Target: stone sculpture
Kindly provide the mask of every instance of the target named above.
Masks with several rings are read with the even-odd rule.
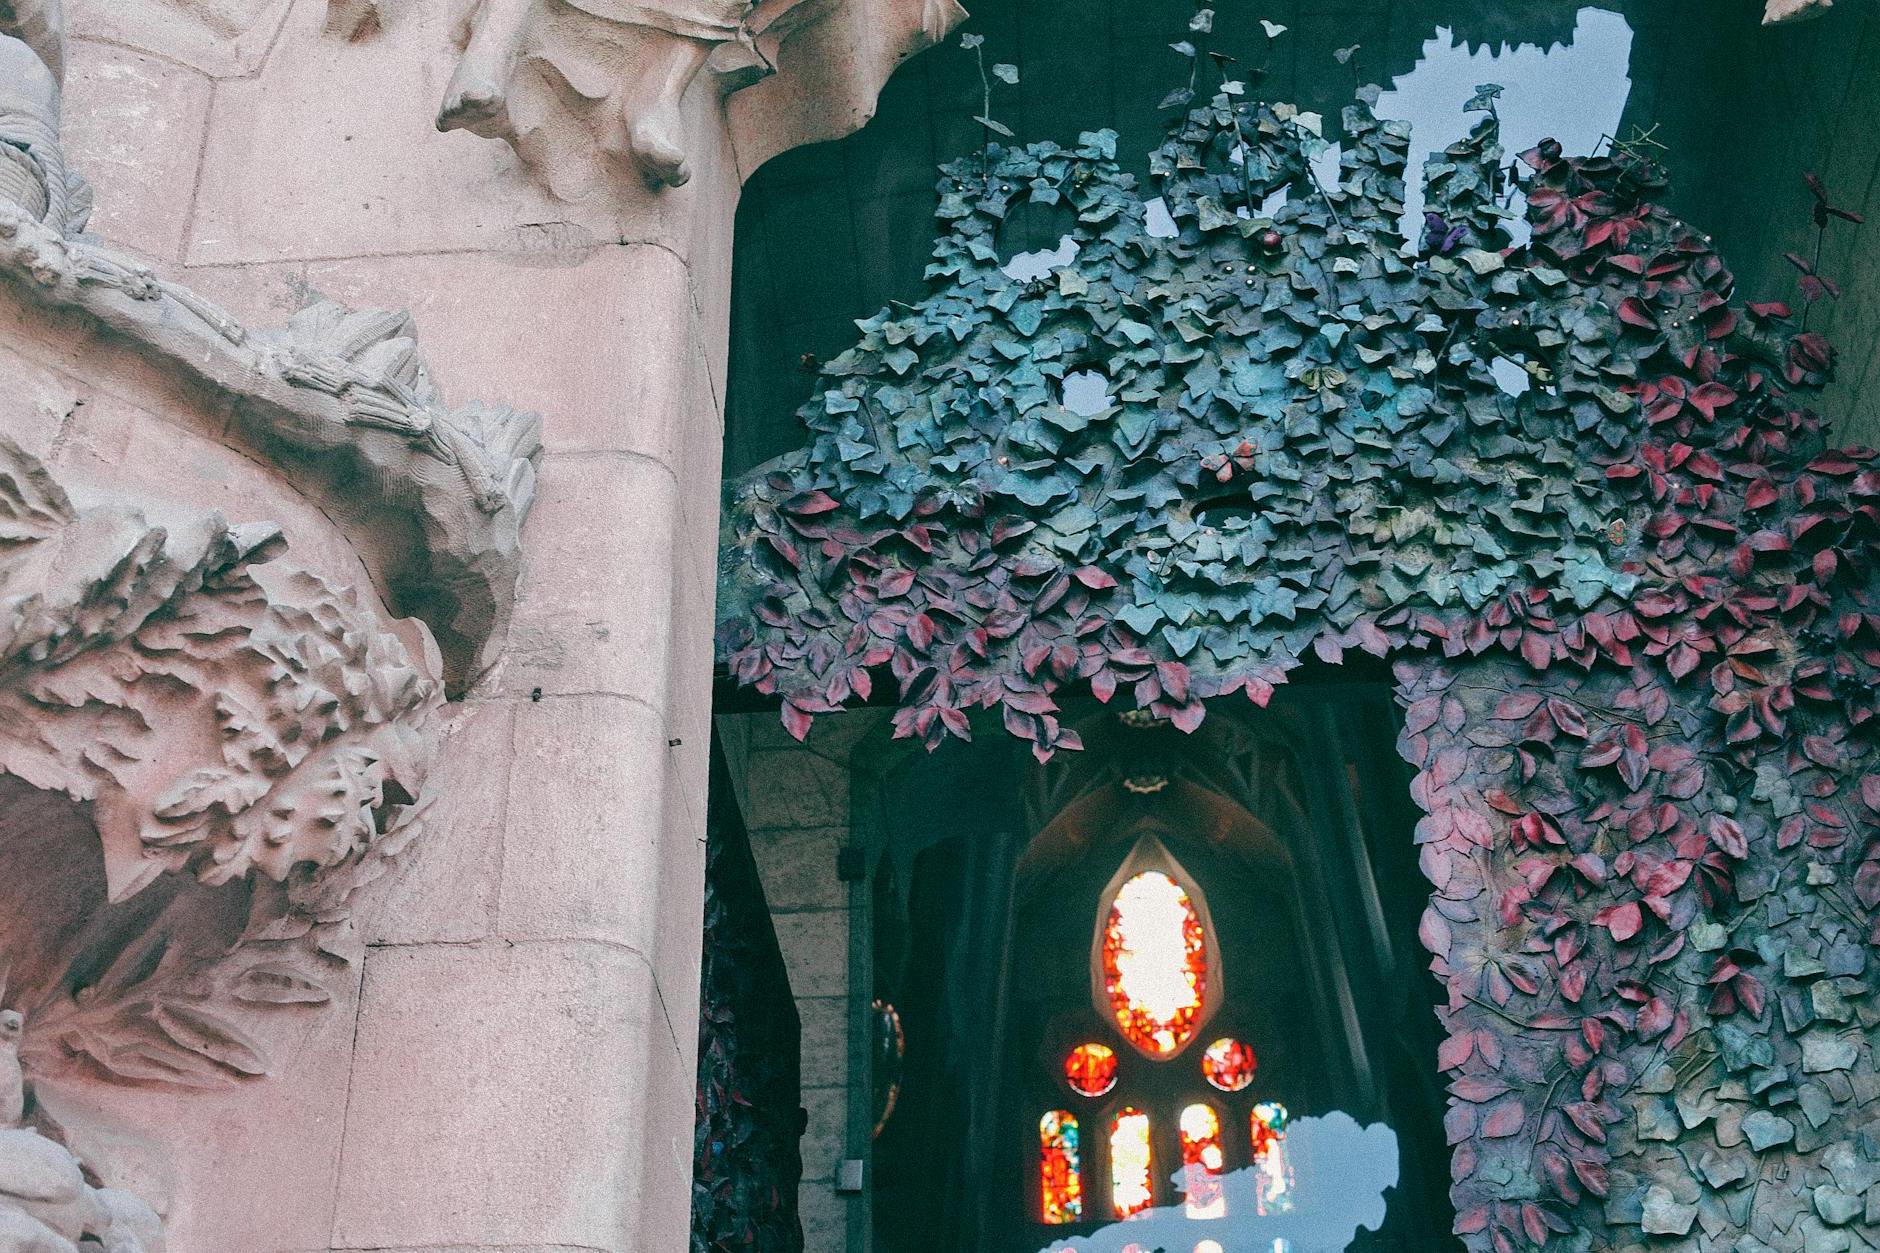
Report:
[[[293,467],[307,489],[325,493],[329,513],[356,526],[359,548],[398,612],[425,620],[443,649],[446,682],[455,694],[493,660],[515,598],[522,525],[534,500],[535,466],[542,452],[540,418],[500,406],[447,407],[428,377],[409,315],[315,302],[277,330],[252,331],[210,301],[89,239],[69,238],[49,221],[0,201],[0,279],[15,277],[14,290],[50,311],[76,313],[234,410],[229,436],[266,461]]]
[[[370,611],[309,573],[265,565],[285,547],[278,530],[195,515],[157,527],[121,504],[81,510],[39,462],[0,438],[0,530],[10,541],[0,572],[0,810],[10,872],[0,887],[0,961],[11,964],[15,1004],[25,1011],[24,1054],[40,1073],[81,1059],[117,1079],[217,1082],[264,1069],[264,1054],[234,1021],[232,1007],[319,1003],[329,998],[323,979],[346,960],[345,902],[378,862],[410,839],[434,745],[432,724],[442,698],[435,652],[421,624],[382,626]]]
[[[776,71],[774,57],[783,40],[822,17],[830,6],[817,0],[687,0],[647,3],[621,0],[469,0],[458,31],[462,54],[436,122],[440,130],[459,129],[506,141],[565,199],[580,199],[604,181],[610,162],[625,162],[655,188],[683,186],[691,177],[681,102],[702,70],[712,69],[722,92],[733,92]],[[920,44],[936,42],[965,14],[954,0],[921,0]]]
[[[79,1159],[68,1149],[23,1122],[26,1108],[24,1078],[18,1052],[24,1018],[15,1010],[0,1011],[0,1253],[163,1253],[162,1221],[145,1202],[124,1190],[91,1187]]]
[[[278,530],[169,508],[160,526],[125,504],[82,507],[37,459],[0,437],[0,728],[0,842],[9,872],[0,880],[0,968],[9,972],[0,1022],[0,1253],[156,1253],[163,1245],[155,1212],[127,1192],[90,1186],[74,1152],[37,1125],[27,1073],[212,1087],[265,1071],[268,1057],[246,1022],[284,1007],[319,1006],[359,953],[347,916],[351,896],[415,835],[442,697],[436,652],[420,623],[382,625],[362,603],[310,574],[267,564],[285,548]]]
[[[439,129],[462,129],[515,142],[528,160],[532,137],[542,122],[530,114],[547,103],[515,80],[526,64],[532,74],[554,74],[575,91],[602,151],[636,163],[649,183],[678,187],[689,179],[678,103],[716,43],[736,37],[742,3],[701,5],[696,13],[676,14],[637,4],[591,3],[570,7],[565,14],[551,15],[533,0],[478,0],[465,13],[459,36],[463,51],[438,119]],[[667,37],[651,39],[635,75],[608,75],[604,55],[598,64],[580,64],[585,46],[612,52],[629,27],[661,32]]]
[[[63,38],[58,0],[0,0],[0,202],[10,202],[64,235],[81,231],[90,209],[90,188],[67,166],[58,139],[60,92],[64,58]]]

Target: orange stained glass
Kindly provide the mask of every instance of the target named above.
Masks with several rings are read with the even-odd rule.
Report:
[[[1065,1059],[1064,1070],[1066,1080],[1075,1091],[1087,1097],[1099,1097],[1109,1092],[1116,1084],[1117,1057],[1113,1049],[1101,1044],[1085,1043],[1075,1047]]]
[[[1287,1160],[1284,1143],[1289,1116],[1285,1106],[1274,1102],[1263,1102],[1255,1105],[1251,1114],[1251,1137],[1255,1172],[1255,1200],[1257,1213],[1263,1217],[1292,1210],[1293,1173]]]
[[[1078,1118],[1065,1111],[1051,1111],[1041,1118],[1039,1128],[1041,1151],[1040,1177],[1043,1221],[1047,1224],[1058,1225],[1080,1221],[1083,1215],[1079,1130]]]
[[[1105,991],[1120,1030],[1135,1047],[1152,1056],[1169,1057],[1186,1045],[1195,1032],[1205,999],[1208,975],[1207,939],[1200,915],[1187,893],[1166,873],[1147,870],[1128,879],[1117,892],[1105,922],[1101,949]]]
[[[1147,1114],[1133,1107],[1127,1107],[1119,1112],[1112,1121],[1110,1136],[1112,1207],[1116,1218],[1127,1218],[1150,1207],[1153,1202],[1153,1161],[1150,1120]]]
[[[1219,1117],[1209,1105],[1197,1103],[1182,1110],[1179,1127],[1186,1189],[1185,1210],[1189,1219],[1208,1219],[1224,1217],[1227,1211],[1221,1178],[1224,1166]]]
[[[1209,1045],[1202,1058],[1203,1073],[1211,1085],[1224,1092],[1239,1092],[1252,1084],[1257,1067],[1257,1059],[1252,1048],[1241,1041],[1230,1038],[1221,1038]]]

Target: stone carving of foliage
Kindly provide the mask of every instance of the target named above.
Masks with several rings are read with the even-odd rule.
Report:
[[[424,620],[440,642],[451,691],[461,691],[493,660],[514,603],[520,560],[520,529],[533,504],[542,428],[540,417],[501,406],[448,407],[427,374],[409,313],[352,309],[323,299],[298,312],[282,329],[250,330],[213,303],[88,239],[69,238],[0,201],[0,273],[28,298],[54,310],[79,314],[234,409],[228,436],[286,468],[305,486],[325,489],[324,506],[357,527],[362,554],[388,590],[396,611]]]
[[[85,899],[79,864],[14,853],[15,876],[50,875],[42,900],[72,902],[61,917],[19,908],[0,924],[5,951],[37,953],[34,970],[14,970],[14,998],[27,1012],[25,1052],[42,1071],[77,1057],[120,1079],[203,1083],[262,1071],[266,1060],[230,1007],[323,1002],[356,944],[345,916],[349,896],[415,833],[442,695],[435,649],[417,623],[390,630],[350,594],[337,593],[311,574],[264,565],[283,545],[271,526],[230,527],[215,514],[157,527],[126,506],[80,509],[36,460],[0,439],[0,776],[85,806],[100,855],[98,899]]]
[[[969,709],[991,708],[1042,757],[1079,746],[1056,697],[1074,684],[1192,730],[1213,700],[1242,693],[1260,704],[1306,657],[1336,664],[1352,649],[1395,660],[1431,898],[1421,932],[1441,981],[1457,1233],[1467,1249],[1842,1250],[1880,1237],[1880,964],[1880,746],[1880,461],[1833,447],[1805,399],[1832,371],[1833,349],[1781,303],[1745,303],[1708,238],[1661,209],[1662,175],[1633,149],[1576,161],[1547,144],[1524,156],[1532,242],[1513,245],[1491,88],[1474,132],[1425,167],[1429,215],[1417,240],[1400,235],[1408,128],[1371,115],[1371,92],[1345,113],[1336,174],[1320,179],[1314,119],[1225,91],[1176,118],[1150,169],[1173,226],[1156,231],[1107,134],[972,156],[945,169],[929,298],[870,318],[803,414],[814,442],[729,487],[720,601],[720,654],[738,680],[777,697],[790,730],[895,683],[897,733],[931,743],[970,732]],[[1044,277],[1015,280],[1001,268],[1000,225],[1022,203],[1064,207],[1079,250]],[[1066,378],[1100,372],[1104,403],[1067,405]]]

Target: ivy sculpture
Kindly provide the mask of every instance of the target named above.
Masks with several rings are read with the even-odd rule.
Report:
[[[945,167],[929,297],[870,319],[803,414],[814,442],[728,489],[721,591],[720,656],[736,679],[778,699],[791,732],[894,681],[896,733],[937,744],[984,707],[1043,757],[1079,744],[1058,718],[1058,696],[1076,684],[1192,730],[1212,701],[1242,693],[1262,704],[1303,658],[1369,653],[1395,663],[1431,898],[1421,931],[1443,983],[1456,1227],[1467,1249],[1841,1249],[1880,1234],[1880,1073],[1875,1066],[1880,787],[1873,718],[1880,701],[1880,467],[1870,453],[1833,450],[1805,400],[1830,374],[1833,351],[1780,304],[1743,304],[1709,238],[1662,210],[1663,175],[1637,150],[1574,160],[1547,144],[1523,156],[1529,240],[1515,246],[1491,90],[1470,137],[1428,162],[1426,229],[1414,244],[1400,235],[1408,127],[1373,116],[1374,88],[1345,112],[1336,180],[1315,178],[1315,120],[1229,89],[1178,118],[1150,166],[1169,219],[1157,232],[1107,133],[978,154]],[[1046,278],[1014,279],[1001,269],[1000,224],[1022,203],[1065,210],[1078,252]],[[1103,404],[1066,403],[1066,379],[1101,374]]]

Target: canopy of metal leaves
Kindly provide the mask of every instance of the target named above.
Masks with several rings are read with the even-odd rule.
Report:
[[[1078,745],[1057,717],[1057,694],[1075,684],[1191,728],[1214,697],[1265,698],[1302,658],[1362,650],[1395,660],[1432,895],[1422,934],[1449,994],[1443,1015],[1458,1229],[1466,1248],[1834,1250],[1880,1243],[1880,1077],[1875,1064],[1880,785],[1872,733],[1880,652],[1880,473],[1869,453],[1833,451],[1802,399],[1832,368],[1831,349],[1779,304],[1743,304],[1708,238],[1654,206],[1662,179],[1636,151],[1572,161],[1547,145],[1524,156],[1530,242],[1512,248],[1491,92],[1475,132],[1424,170],[1431,216],[1414,242],[1399,237],[1407,129],[1372,116],[1367,97],[1344,114],[1338,170],[1315,177],[1316,120],[1229,94],[1187,112],[1151,161],[1162,230],[1103,135],[971,156],[945,169],[930,297],[871,318],[804,414],[813,442],[728,489],[720,593],[720,657],[737,680],[777,697],[792,731],[855,699],[892,699],[899,733],[938,742],[988,707],[1041,755]],[[1044,278],[1015,280],[1001,268],[1000,225],[1021,202],[1062,208],[1077,254]]]

